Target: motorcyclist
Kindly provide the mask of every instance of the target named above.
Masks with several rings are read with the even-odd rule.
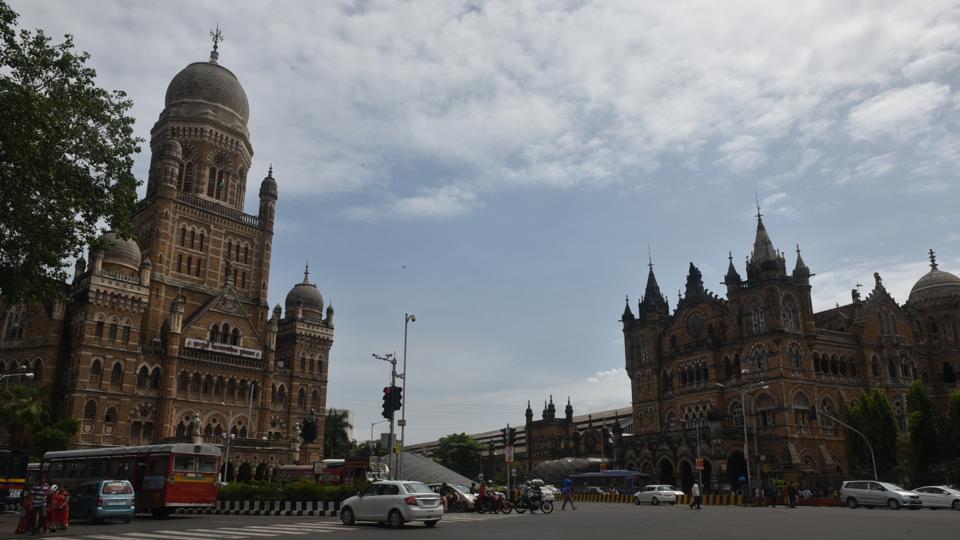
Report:
[[[522,487],[521,495],[521,499],[523,506],[529,508],[532,515],[534,509],[531,499],[533,495],[533,488],[530,482],[526,481]]]

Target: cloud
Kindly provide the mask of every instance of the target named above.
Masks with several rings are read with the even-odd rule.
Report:
[[[892,89],[870,98],[853,108],[849,115],[849,126],[851,134],[855,139],[873,139],[879,137],[888,136],[900,141],[905,141],[929,129],[936,111],[948,101],[950,94],[950,86],[929,82],[907,87]]]
[[[429,219],[450,218],[465,214],[480,205],[476,194],[454,185],[448,185],[435,188],[422,189],[417,195],[397,198],[385,204],[374,206],[354,206],[345,210],[347,216],[353,220],[372,222],[387,219],[412,219],[425,218]]]
[[[613,368],[608,370],[595,372],[596,374],[585,379],[585,381],[590,383],[607,382],[619,378],[621,378],[626,375],[625,370],[617,368]]]

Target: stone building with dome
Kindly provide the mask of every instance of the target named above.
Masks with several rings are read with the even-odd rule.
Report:
[[[208,61],[191,63],[174,77],[166,91],[164,107],[150,133],[151,158],[145,196],[133,212],[134,238],[124,239],[111,232],[103,233],[107,248],[77,260],[72,282],[64,285],[69,301],[27,305],[4,305],[0,343],[0,369],[8,373],[26,366],[35,373],[35,382],[51,387],[56,415],[81,419],[81,429],[71,444],[72,448],[155,443],[201,437],[205,442],[222,445],[232,434],[228,478],[265,478],[278,465],[321,460],[330,350],[334,334],[334,313],[305,269],[303,280],[291,288],[282,307],[269,308],[268,293],[278,187],[271,166],[260,184],[257,213],[246,214],[247,180],[252,166],[253,148],[248,127],[250,110],[245,91],[235,75],[221,64],[215,47]],[[317,438],[301,442],[300,425],[316,421]]]
[[[931,249],[929,272],[919,278],[903,304],[890,295],[877,272],[872,289],[865,297],[854,287],[850,303],[815,313],[811,300],[811,271],[797,250],[794,267],[788,272],[786,256],[774,247],[758,210],[756,237],[742,277],[731,255],[724,281],[725,297],[707,290],[697,267],[690,263],[685,288],[673,312],[659,287],[650,263],[644,295],[634,307],[628,301],[621,318],[625,344],[625,366],[631,380],[634,434],[624,435],[617,447],[617,465],[642,471],[655,480],[687,487],[700,475],[708,491],[737,489],[743,486],[749,467],[753,487],[781,479],[820,489],[838,488],[840,478],[849,478],[845,453],[845,430],[826,415],[841,416],[842,404],[856,400],[861,390],[880,387],[889,395],[903,439],[907,436],[906,393],[915,380],[923,381],[933,398],[944,408],[948,394],[956,388],[960,361],[956,324],[960,311],[960,278],[940,269]],[[698,441],[703,464],[702,474],[696,468]],[[821,414],[813,421],[808,412],[814,404]],[[744,456],[745,425],[749,451]]]

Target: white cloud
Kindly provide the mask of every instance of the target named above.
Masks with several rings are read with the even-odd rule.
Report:
[[[586,378],[585,381],[589,383],[608,382],[615,379],[622,378],[626,375],[625,370],[617,368],[612,368],[608,370],[596,372],[593,376]]]
[[[351,219],[370,222],[387,219],[448,218],[462,215],[479,206],[476,194],[454,185],[447,185],[434,188],[423,189],[416,195],[398,198],[383,205],[369,207],[357,206],[346,209],[346,213]]]
[[[908,140],[929,129],[934,115],[939,108],[946,103],[950,95],[950,86],[929,82],[902,88],[892,89],[866,100],[852,109],[849,115],[849,123],[852,136],[856,139],[871,139],[883,136],[889,136],[900,141]]]

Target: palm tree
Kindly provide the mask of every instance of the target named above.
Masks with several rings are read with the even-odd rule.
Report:
[[[352,447],[352,443],[349,438],[348,431],[353,427],[348,420],[349,411],[338,411],[335,409],[330,409],[326,417],[324,431],[324,457],[328,458],[335,457],[345,457]]]
[[[37,386],[14,385],[3,389],[0,393],[0,422],[5,430],[10,436],[10,442],[13,447],[24,448],[28,447],[34,434],[46,426],[50,416],[43,389]]]

